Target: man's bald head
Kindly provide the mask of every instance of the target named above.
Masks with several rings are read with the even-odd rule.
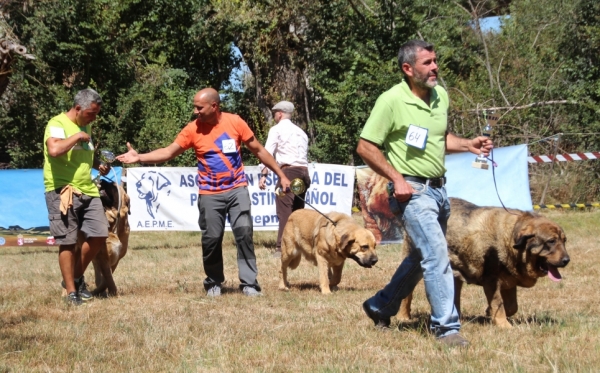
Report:
[[[218,92],[214,89],[212,88],[204,88],[196,93],[195,98],[195,99],[198,98],[200,100],[211,103],[215,103],[220,106],[220,96]]]
[[[194,113],[202,123],[214,124],[218,123],[220,112],[220,97],[218,92],[212,88],[204,88],[196,93],[194,97]]]

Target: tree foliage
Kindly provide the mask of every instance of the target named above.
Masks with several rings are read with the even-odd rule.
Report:
[[[496,109],[501,115],[494,138],[498,146],[532,142],[532,153],[542,153],[598,150],[600,79],[599,5],[593,0],[560,1],[556,0],[397,0],[344,0],[287,2],[282,0],[122,0],[44,0],[35,2],[12,1],[6,10],[15,35],[37,58],[35,62],[17,61],[13,67],[11,84],[1,100],[0,125],[0,162],[10,162],[13,167],[41,167],[42,131],[49,118],[70,107],[74,92],[88,86],[97,89],[104,98],[103,112],[94,129],[101,145],[123,152],[127,140],[142,152],[169,144],[190,117],[192,92],[209,85],[223,92],[223,107],[241,115],[251,126],[260,141],[264,141],[272,121],[270,107],[282,98],[293,102],[297,109],[294,119],[310,136],[310,161],[346,164],[362,164],[354,150],[361,130],[377,97],[402,79],[396,60],[397,47],[409,39],[422,38],[436,44],[442,83],[451,95],[450,129],[466,137],[481,133],[484,110]],[[480,19],[493,15],[505,15],[501,31],[488,32],[481,30]],[[242,77],[243,89],[237,89],[228,81],[243,60],[249,71]],[[194,165],[194,157],[191,153],[172,161],[171,165]],[[545,138],[562,132],[559,144]],[[257,161],[247,152],[243,155],[250,164]]]

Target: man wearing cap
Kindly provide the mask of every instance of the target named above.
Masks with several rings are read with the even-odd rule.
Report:
[[[272,109],[274,119],[276,123],[269,131],[265,149],[272,154],[285,175],[290,180],[297,178],[301,179],[305,184],[307,190],[310,185],[307,156],[308,148],[308,138],[304,131],[290,120],[295,107],[290,101],[279,101]],[[279,221],[278,237],[274,257],[281,257],[281,242],[284,227],[293,211],[304,208],[305,192],[297,196],[290,192],[276,199],[276,210]],[[259,188],[264,190],[269,172],[268,168],[261,164],[261,176],[259,182]]]

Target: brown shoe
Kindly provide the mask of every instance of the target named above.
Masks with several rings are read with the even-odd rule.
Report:
[[[438,341],[448,346],[449,347],[467,347],[469,343],[467,340],[458,333],[455,333],[441,337],[438,337],[437,340]]]

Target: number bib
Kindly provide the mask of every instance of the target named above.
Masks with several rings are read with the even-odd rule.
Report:
[[[409,127],[405,140],[407,145],[423,150],[424,150],[426,146],[426,142],[428,134],[428,129],[419,127],[415,125],[411,124]]]
[[[222,141],[222,149],[223,153],[228,154],[237,152],[236,151],[236,143],[234,139],[228,139]]]

